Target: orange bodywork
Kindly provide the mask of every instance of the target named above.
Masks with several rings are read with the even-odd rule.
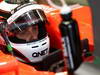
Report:
[[[1,49],[0,52],[0,75],[54,75],[54,73],[53,72],[37,71],[33,67],[22,63],[16,60],[16,58],[14,56],[3,53]],[[73,18],[77,20],[80,34],[81,40],[85,39],[86,37],[89,41],[89,48],[91,49],[89,49],[92,53],[94,50],[94,43],[92,23],[92,16],[91,11],[89,6],[84,6],[78,9],[76,9],[72,11],[73,13]],[[46,26],[48,33],[50,37],[50,44],[51,48],[63,49],[62,48],[61,39],[61,35],[59,29],[59,24],[60,24],[62,20],[59,13],[61,12],[57,9],[47,6],[40,5],[42,6],[47,18],[49,22]],[[1,36],[0,38],[0,44],[4,44],[4,42]]]
[[[94,50],[94,43],[93,30],[92,16],[92,12],[90,7],[88,6],[84,6],[84,7],[77,9],[73,11],[73,18],[75,18],[77,20],[80,34],[81,39],[83,39],[88,38],[89,42],[89,47],[91,52],[95,51]]]
[[[27,65],[16,60],[17,59],[13,56],[8,54],[4,54],[0,49],[0,75],[54,75],[54,73],[52,72],[38,71],[36,71],[34,67]]]

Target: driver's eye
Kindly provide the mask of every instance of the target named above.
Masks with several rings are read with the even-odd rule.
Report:
[[[31,28],[35,31],[37,31],[38,27],[39,26],[34,26]]]

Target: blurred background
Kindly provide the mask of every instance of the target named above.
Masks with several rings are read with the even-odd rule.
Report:
[[[77,3],[81,5],[88,5],[88,1],[86,0],[65,0],[65,2],[69,5],[77,4]],[[34,0],[37,1],[39,3],[43,3],[48,4],[46,0]],[[60,0],[52,0],[55,4],[60,5],[61,5]]]

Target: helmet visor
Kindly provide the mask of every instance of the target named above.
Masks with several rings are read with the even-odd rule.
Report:
[[[46,30],[45,26],[46,22],[46,18],[43,11],[39,9],[35,10],[32,10],[28,12],[25,13],[19,17],[12,23],[8,26],[8,29],[16,35],[19,39],[24,40],[27,42],[33,41],[41,39],[46,36],[47,33]]]
[[[8,29],[11,31],[18,29],[22,29],[27,26],[30,26],[36,24],[40,22],[45,22],[46,21],[46,17],[43,11],[39,9],[35,9],[37,10],[32,10],[25,13],[20,16],[8,26]]]

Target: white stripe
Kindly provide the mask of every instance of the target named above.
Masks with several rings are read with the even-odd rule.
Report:
[[[14,13],[11,17],[7,19],[8,24],[12,24],[10,23],[14,22],[14,20],[16,20],[19,16],[28,11],[35,9],[41,9],[43,8],[39,5],[35,4],[34,5],[30,5],[23,8]]]
[[[8,63],[6,62],[1,62],[0,65],[4,65]]]
[[[36,10],[41,20],[43,21],[43,18],[42,17],[38,11],[39,10]]]
[[[70,5],[69,7],[73,10],[78,9],[84,7],[79,4],[74,4],[76,5]]]

